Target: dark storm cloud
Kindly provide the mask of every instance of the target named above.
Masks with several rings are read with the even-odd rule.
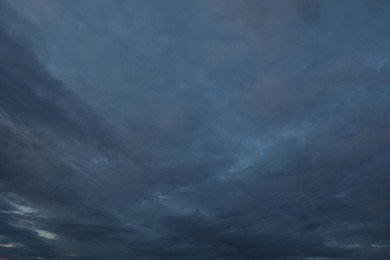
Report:
[[[389,4],[385,1],[308,1],[304,0],[246,1],[122,1],[8,0],[0,3],[0,259],[297,259],[301,260],[386,259],[390,253],[390,193],[388,189],[390,160],[390,83],[388,46]]]

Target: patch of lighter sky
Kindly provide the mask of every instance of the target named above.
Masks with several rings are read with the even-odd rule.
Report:
[[[18,243],[0,243],[0,248],[13,248],[22,247],[22,244]]]
[[[36,229],[34,230],[40,237],[50,240],[56,239],[57,235],[56,235],[52,233],[44,230]]]
[[[267,157],[267,152],[276,144],[281,140],[296,139],[300,141],[304,141],[306,136],[312,131],[312,126],[309,122],[305,122],[297,127],[283,128],[278,131],[277,130],[273,136],[269,136],[257,140],[253,139],[245,139],[245,140],[237,138],[237,144],[239,147],[243,147],[242,150],[246,150],[249,152],[241,152],[238,157],[236,163],[230,166],[226,172],[218,176],[218,181],[225,181],[229,179],[232,179],[245,177],[248,168],[255,165],[260,162]]]

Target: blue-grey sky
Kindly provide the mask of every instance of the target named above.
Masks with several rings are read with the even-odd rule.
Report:
[[[223,260],[272,259],[293,260],[390,259],[390,1],[381,0],[83,0],[0,0],[0,260],[137,259]]]

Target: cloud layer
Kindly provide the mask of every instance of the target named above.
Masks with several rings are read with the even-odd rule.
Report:
[[[156,1],[89,0],[81,1],[50,0],[2,0],[0,9],[0,259],[217,259],[283,259],[290,260],[386,259],[390,254],[390,174],[390,78],[389,45],[390,4],[386,1],[352,0],[335,1],[299,0],[244,0]]]

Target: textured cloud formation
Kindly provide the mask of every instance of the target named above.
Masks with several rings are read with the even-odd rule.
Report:
[[[91,0],[77,1],[55,0],[2,0],[0,6],[0,259],[146,259],[284,259],[289,260],[388,259],[390,252],[390,174],[390,75],[389,48],[390,2],[378,0],[206,0],[192,1],[170,0]]]

